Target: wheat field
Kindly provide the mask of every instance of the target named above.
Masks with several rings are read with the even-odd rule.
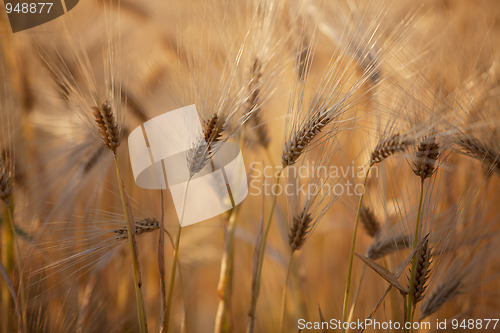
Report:
[[[5,11],[0,14],[0,332],[500,332],[500,213],[499,200],[500,172],[500,4],[499,0],[187,0],[84,0],[60,18],[25,31],[12,33]],[[194,133],[190,149],[185,153],[186,185],[180,211],[170,177],[165,188],[143,189],[136,182],[130,160],[140,159],[129,152],[129,135],[153,118],[189,105],[195,105],[201,126],[186,129]],[[229,190],[232,208],[196,224],[183,225],[185,215],[202,214],[210,208],[203,202],[186,202],[188,185],[219,164],[216,159],[229,144],[241,151],[248,193],[238,205]],[[210,192],[196,194],[210,200]],[[162,134],[172,138],[175,129]]]

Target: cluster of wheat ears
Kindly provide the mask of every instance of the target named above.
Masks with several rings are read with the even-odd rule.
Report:
[[[5,13],[0,14],[0,273],[0,332],[212,332],[300,332],[299,319],[316,324],[319,331],[380,331],[372,327],[330,327],[331,319],[348,323],[371,317],[381,322],[413,323],[455,319],[462,331],[477,331],[482,319],[500,319],[499,287],[500,209],[497,205],[500,170],[500,3],[496,0],[367,1],[363,0],[195,0],[191,1],[85,0],[63,17],[27,31],[11,34]],[[126,138],[133,128],[158,115],[193,103],[197,107],[203,130],[186,156],[191,180],[208,164],[221,142],[238,143],[245,161],[249,193],[242,203],[221,215],[191,226],[181,227],[168,190],[142,190],[133,181]],[[394,331],[438,331],[434,325],[430,330],[402,327]],[[500,325],[487,327],[480,331],[497,331]]]

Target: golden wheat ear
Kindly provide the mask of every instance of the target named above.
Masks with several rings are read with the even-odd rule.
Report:
[[[421,139],[417,146],[417,149],[414,164],[413,172],[422,179],[429,178],[435,172],[436,168],[435,164],[440,154],[440,145],[436,141],[435,136],[429,136]]]
[[[113,111],[112,106],[108,102],[104,102],[103,104],[97,107],[92,107],[96,125],[101,136],[102,141],[105,147],[109,149],[115,154],[117,149],[121,142],[121,130],[115,114]]]
[[[393,155],[397,154],[396,153],[405,151],[412,142],[410,140],[406,139],[399,134],[395,134],[389,137],[381,139],[375,148],[371,155],[370,162],[371,167],[375,164],[379,163]]]
[[[310,212],[308,214],[304,208],[300,215],[293,217],[292,224],[289,233],[289,245],[292,252],[300,249],[303,245],[311,229],[312,220]]]
[[[293,134],[292,138],[288,141],[285,144],[281,159],[283,168],[294,164],[325,126],[329,124],[332,119],[327,113],[318,113],[307,121],[299,128],[297,132]]]
[[[428,235],[424,241],[423,245],[417,252],[415,256],[416,263],[415,268],[415,273],[413,285],[413,289],[409,288],[414,292],[413,298],[415,301],[415,305],[423,299],[429,277],[430,271],[430,266],[432,259],[432,251],[429,242]]]

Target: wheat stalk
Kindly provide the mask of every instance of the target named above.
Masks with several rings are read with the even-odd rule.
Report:
[[[435,142],[435,138],[433,137],[424,137],[418,145],[416,155],[416,162],[414,162],[414,173],[420,177],[420,197],[417,218],[415,226],[415,235],[413,248],[415,249],[419,240],[419,236],[421,220],[421,215],[423,203],[424,189],[424,184],[425,180],[432,175],[435,170],[435,163],[439,156],[439,145]],[[409,290],[406,320],[406,322],[413,322],[413,308],[416,304],[417,301],[418,291],[414,288],[419,287],[424,288],[419,283],[423,281],[417,281],[417,275],[425,272],[419,272],[418,263],[419,257],[417,256],[413,258],[410,274]],[[425,280],[425,275],[420,277],[421,280]]]
[[[352,273],[354,254],[356,243],[357,233],[359,222],[363,208],[363,201],[365,194],[369,173],[374,164],[379,163],[391,156],[406,149],[410,142],[409,140],[403,139],[398,133],[386,138],[382,138],[377,145],[371,154],[370,159],[369,166],[366,172],[363,185],[363,192],[360,197],[357,210],[356,219],[353,232],[350,251],[348,270],[344,295],[343,315],[342,318],[344,322],[348,320],[348,307]],[[354,303],[351,311],[352,313],[354,310]],[[342,328],[342,332],[345,332],[345,328]]]

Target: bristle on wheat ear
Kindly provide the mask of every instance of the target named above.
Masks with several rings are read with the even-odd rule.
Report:
[[[372,166],[377,163],[379,163],[391,156],[399,152],[405,151],[411,141],[405,140],[398,134],[394,134],[394,135],[378,143],[371,155],[370,166]]]
[[[429,136],[431,137],[424,137],[420,142],[417,147],[416,158],[414,164],[413,172],[422,179],[429,178],[434,173],[436,169],[435,165],[437,160],[439,156],[439,144],[435,142],[435,137]]]
[[[360,214],[360,219],[363,226],[368,235],[375,239],[379,233],[381,228],[380,223],[375,215],[369,208],[362,204]]]
[[[300,249],[303,245],[306,239],[308,234],[309,234],[312,221],[311,214],[306,212],[304,209],[300,214],[294,217],[292,223],[289,233],[289,244],[292,252]]]
[[[146,218],[142,220],[136,221],[135,226],[135,234],[138,235],[149,232],[159,229],[159,223],[157,219],[153,217],[151,218]],[[116,233],[116,235],[115,239],[120,240],[128,239],[128,234],[126,226],[118,229],[114,230],[115,235]]]
[[[294,164],[301,155],[314,139],[332,119],[327,113],[318,113],[312,117],[312,118],[305,122],[303,126],[299,129],[285,145],[282,156],[282,164],[283,168]]]
[[[95,120],[100,134],[103,141],[104,145],[114,153],[115,153],[121,141],[121,137],[120,132],[121,130],[112,107],[108,102],[104,102],[99,107],[92,107]]]
[[[426,238],[421,249],[417,253],[415,257],[416,259],[415,274],[413,286],[413,289],[415,304],[423,299],[425,290],[426,290],[427,286],[426,284],[428,280],[430,271],[429,269],[431,261],[432,255],[432,251],[429,246],[429,242],[428,238]]]

